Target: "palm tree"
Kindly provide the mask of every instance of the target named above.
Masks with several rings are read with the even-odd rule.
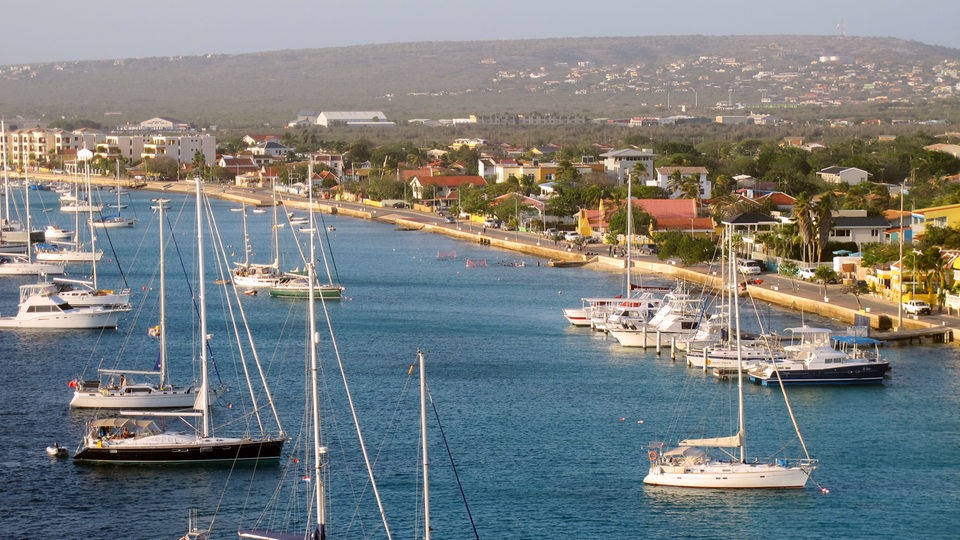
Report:
[[[817,249],[816,258],[818,263],[821,261],[822,253],[828,244],[830,232],[832,228],[832,213],[836,208],[839,201],[831,190],[820,195],[819,199],[813,206],[811,210],[813,214],[813,221],[816,233],[814,237],[815,245]]]
[[[801,193],[796,199],[792,212],[801,241],[802,248],[801,253],[803,262],[812,262],[812,242],[814,234],[814,229],[811,216],[812,204],[808,193]]]
[[[678,167],[671,174],[668,179],[668,189],[674,193],[678,193],[685,198],[694,199],[699,203],[700,191],[699,179],[693,175],[684,175]]]

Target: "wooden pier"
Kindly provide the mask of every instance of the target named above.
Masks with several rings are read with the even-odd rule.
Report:
[[[954,329],[950,327],[942,326],[938,327],[933,327],[917,329],[903,329],[899,331],[894,331],[880,332],[872,331],[870,337],[884,342],[891,345],[902,346],[914,344],[931,343],[952,343],[954,340]]]

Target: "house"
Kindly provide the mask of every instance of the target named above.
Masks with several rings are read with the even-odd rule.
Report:
[[[882,216],[868,216],[865,210],[841,210],[833,212],[832,224],[828,240],[834,242],[854,242],[859,246],[865,243],[878,242],[883,241],[886,231],[890,225],[888,220]]]
[[[844,183],[852,186],[864,182],[869,181],[870,173],[859,168],[851,167],[832,166],[823,169],[816,174],[825,182],[837,184]]]
[[[913,238],[921,238],[928,227],[938,227],[943,228],[947,227],[960,228],[960,204],[946,205],[913,210],[911,216],[911,225]]]
[[[467,184],[477,187],[484,187],[488,184],[482,177],[470,175],[444,175],[440,176],[414,176],[409,183],[414,200],[421,200],[431,206],[447,208],[456,200],[456,195],[460,186]]]
[[[243,157],[224,155],[217,160],[217,165],[235,176],[239,176],[248,173],[257,173],[259,168],[251,157]]]
[[[616,178],[618,185],[623,185],[626,178],[634,173],[634,168],[639,164],[642,170],[641,176],[638,180],[645,182],[653,177],[654,173],[653,163],[655,156],[652,150],[646,149],[639,150],[629,148],[625,149],[614,150],[601,154],[604,172]]]
[[[658,187],[671,194],[672,199],[682,196],[679,190],[675,190],[671,193],[669,187],[672,177],[678,173],[683,178],[695,177],[700,185],[700,199],[709,199],[712,195],[712,184],[707,178],[708,170],[704,167],[659,167],[655,169],[657,177],[653,180],[648,180],[645,185]]]
[[[293,150],[276,140],[267,140],[258,143],[249,150],[255,155],[267,155],[279,159],[284,158]]]

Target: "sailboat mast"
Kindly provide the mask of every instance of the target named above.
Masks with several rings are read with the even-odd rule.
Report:
[[[207,324],[205,294],[205,279],[203,229],[203,211],[201,190],[203,181],[199,178],[195,178],[196,192],[197,231],[198,251],[198,267],[199,285],[198,290],[200,318],[200,337],[201,379],[200,406],[202,421],[201,437],[209,436],[209,402],[207,398],[208,379]]]
[[[91,252],[92,276],[92,282],[94,290],[98,288],[97,281],[97,272],[96,255],[94,222],[93,217],[93,205],[92,188],[90,180],[89,165],[89,156],[85,160],[85,180],[87,189],[88,223],[88,227],[90,234]]]
[[[625,267],[626,269],[626,285],[625,298],[629,298],[632,292],[631,276],[632,270],[631,266],[632,258],[632,238],[633,232],[632,213],[632,176],[628,171],[627,178],[628,184],[627,207],[627,243]]]
[[[5,125],[4,121],[0,120],[0,143],[2,143],[2,149],[0,149],[2,153],[3,181],[4,209],[2,220],[3,225],[5,225],[9,222],[10,210],[9,206],[10,202],[8,178],[7,165],[7,145],[6,140]],[[2,239],[2,228],[0,228],[0,239]]]
[[[160,315],[160,379],[159,384],[161,389],[166,386],[167,350],[166,345],[166,297],[165,274],[165,244],[164,229],[165,225],[164,204],[159,204],[159,245],[160,303],[159,307]]]
[[[273,225],[272,229],[274,246],[274,262],[273,264],[275,268],[279,269],[279,237],[277,215],[276,192],[275,179],[271,179],[272,200],[273,210]],[[310,197],[311,212],[312,214],[312,191],[311,189]],[[312,215],[311,218],[311,227],[313,227],[312,220]]]
[[[739,299],[735,297],[736,277],[733,250],[733,225],[727,225],[728,233],[728,261],[731,279],[731,290],[730,294],[735,324],[737,363],[738,416],[738,429],[740,457],[740,463],[746,463],[744,403],[742,353],[740,318]]]
[[[320,444],[320,417],[319,402],[317,346],[319,341],[319,336],[316,330],[316,317],[314,297],[316,280],[314,242],[315,226],[313,208],[312,190],[309,190],[309,210],[310,244],[309,248],[310,258],[306,266],[308,274],[308,295],[307,299],[309,318],[309,329],[310,351],[314,450],[314,471],[316,508],[317,514],[317,525],[322,538],[326,537],[324,533],[326,518],[324,479],[322,477],[322,459],[324,452]],[[276,204],[274,204],[274,232],[276,235]]]
[[[28,263],[32,261],[32,244],[31,231],[30,208],[30,197],[29,199],[30,187],[29,181],[26,170],[24,172],[25,196],[24,194],[26,215],[25,219],[26,227],[26,238],[27,242],[26,252],[27,258],[26,260]]]
[[[424,540],[430,540],[430,522],[429,497],[428,465],[427,424],[425,361],[422,351],[418,351],[419,370],[420,380],[420,405],[422,457],[423,491],[424,519]]]

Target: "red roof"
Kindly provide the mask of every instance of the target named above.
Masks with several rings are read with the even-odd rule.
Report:
[[[659,223],[662,219],[677,218],[689,219],[697,217],[696,201],[693,199],[634,199],[632,203],[647,213]]]
[[[458,187],[464,184],[469,184],[482,187],[487,185],[483,177],[472,175],[452,175],[430,176],[418,176],[415,177],[421,185],[426,186]]]

